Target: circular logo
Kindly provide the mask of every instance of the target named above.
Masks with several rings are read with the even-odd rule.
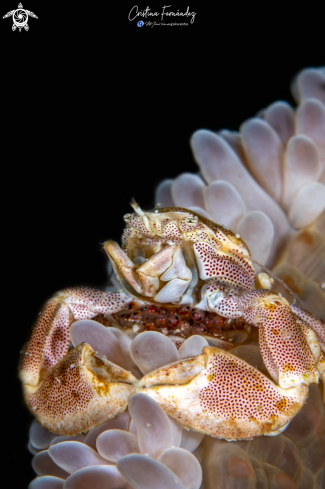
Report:
[[[18,9],[14,12],[13,17],[13,21],[16,26],[22,28],[20,27],[24,27],[27,23],[28,19],[28,15],[26,11],[23,9]]]
[[[144,22],[142,21],[138,21],[137,25],[138,27],[142,27],[144,24]]]

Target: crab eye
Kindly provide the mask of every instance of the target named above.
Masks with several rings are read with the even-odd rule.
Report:
[[[186,232],[195,229],[195,226],[196,228],[198,221],[198,217],[196,216],[190,215],[186,217],[182,218],[179,224],[181,231]]]
[[[188,224],[197,224],[198,220],[198,217],[196,216],[190,216],[185,218],[185,223]]]

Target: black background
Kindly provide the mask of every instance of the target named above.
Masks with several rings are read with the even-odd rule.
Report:
[[[304,67],[324,64],[322,29],[318,27],[316,3],[311,2],[300,12],[292,8],[288,16],[274,3],[256,7],[216,4],[212,7],[201,3],[168,2],[172,11],[191,9],[197,13],[195,22],[186,26],[137,27],[136,21],[128,21],[128,13],[133,5],[159,11],[164,3],[74,3],[67,7],[64,2],[48,3],[25,0],[22,5],[37,15],[38,19],[29,18],[29,32],[12,32],[12,18],[1,20],[1,120],[2,280],[3,284],[2,305],[2,414],[3,448],[9,456],[8,469],[11,473],[11,487],[25,487],[34,476],[30,464],[31,458],[26,449],[30,416],[23,403],[16,372],[20,349],[43,303],[56,291],[71,285],[103,285],[106,280],[106,259],[100,244],[108,238],[119,240],[123,227],[122,215],[129,211],[129,201],[134,196],[145,209],[154,205],[154,187],[164,178],[172,178],[184,171],[198,171],[189,147],[190,135],[199,128],[236,130],[243,121],[276,100],[281,99],[294,104],[289,88],[292,76]],[[1,16],[17,7],[18,0],[1,1]]]

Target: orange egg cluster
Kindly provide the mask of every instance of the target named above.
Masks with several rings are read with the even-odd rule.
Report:
[[[150,305],[138,308],[134,302],[130,302],[121,312],[112,315],[122,328],[134,328],[137,332],[152,331],[156,331],[168,335],[175,335],[187,338],[193,335],[204,334],[222,338],[224,332],[231,330],[241,330],[249,328],[246,322],[241,319],[230,320],[214,313],[208,313],[202,310],[194,308],[188,305],[177,306],[168,306]]]

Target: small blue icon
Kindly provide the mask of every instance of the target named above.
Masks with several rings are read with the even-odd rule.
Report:
[[[144,24],[144,22],[143,21],[139,21],[137,24],[138,27],[142,27]]]

